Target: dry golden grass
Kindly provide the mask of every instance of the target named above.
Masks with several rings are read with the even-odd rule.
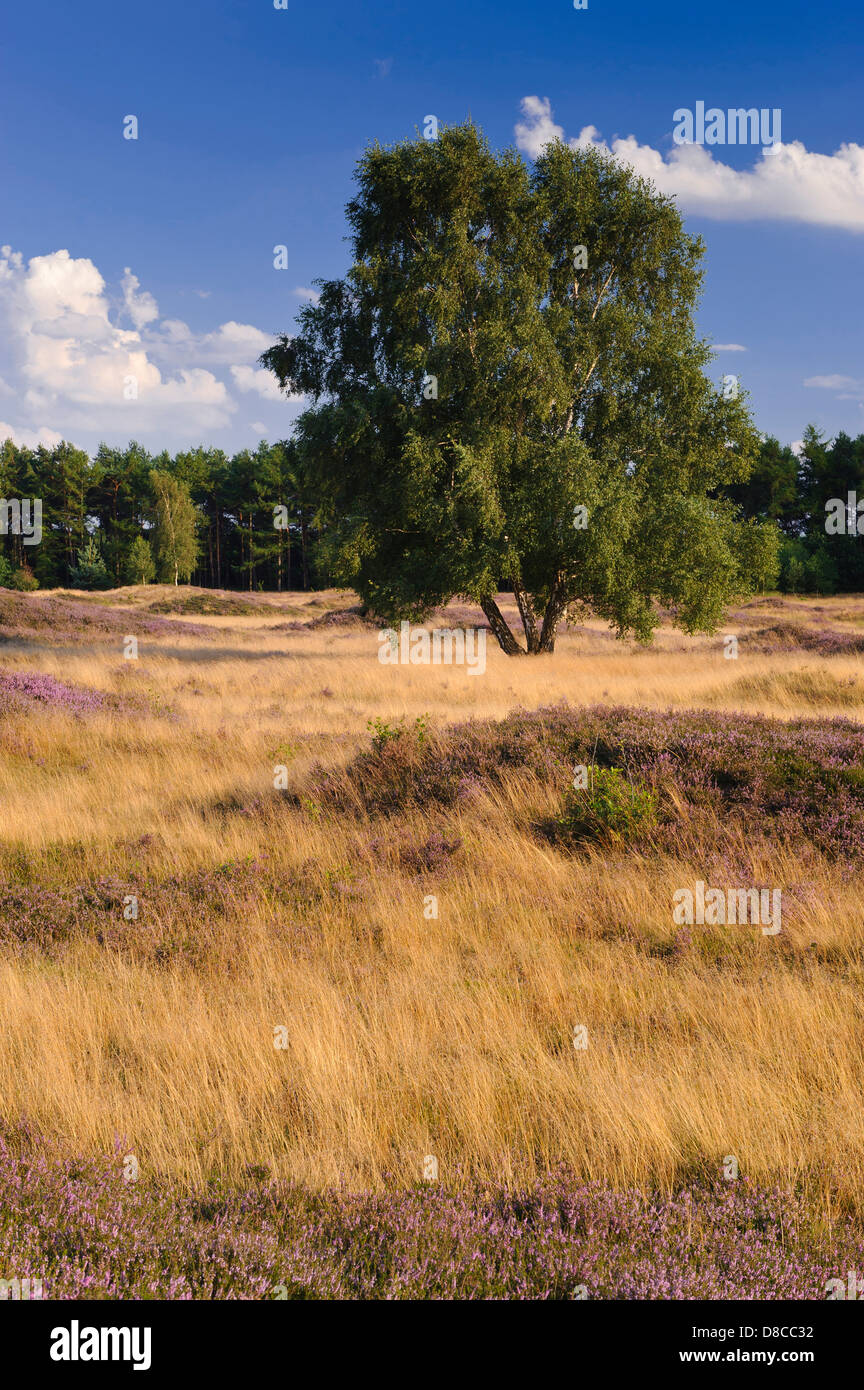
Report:
[[[439,724],[561,701],[858,716],[862,658],[748,651],[748,637],[780,611],[754,604],[729,620],[741,643],[738,661],[724,660],[722,637],[689,639],[665,627],[652,650],[613,642],[599,623],[562,635],[555,657],[509,660],[490,645],[485,676],[454,668],[380,666],[376,633],[367,627],[284,631],[285,622],[351,601],[335,594],[259,598],[254,615],[187,618],[214,631],[142,639],[139,661],[124,661],[119,644],[4,649],[4,669],[36,670],[108,692],[146,697],[152,713],[73,718],[58,712],[0,721],[0,868],[4,878],[60,887],[133,870],[155,884],[177,876],[176,898],[155,908],[144,896],[128,937],[190,944],[190,950],[128,951],[83,932],[64,945],[0,958],[0,1121],[13,1128],[23,1120],[77,1152],[106,1152],[118,1137],[144,1168],[186,1177],[239,1173],[252,1163],[312,1184],[415,1181],[426,1153],[438,1155],[441,1176],[524,1177],[566,1159],[578,1173],[615,1183],[667,1183],[736,1154],[743,1172],[764,1181],[801,1179],[855,1200],[864,1179],[864,1001],[861,960],[864,920],[860,886],[823,864],[785,926],[782,948],[753,929],[714,928],[690,951],[673,950],[672,891],[700,876],[698,864],[609,853],[569,856],[532,836],[528,828],[551,794],[527,777],[454,812],[402,816],[399,829],[418,842],[434,828],[463,843],[445,873],[416,876],[405,870],[386,822],[317,816],[271,800],[274,764],[286,762],[297,786],[313,763],[339,764],[368,741],[367,720],[426,714]],[[189,876],[248,859],[264,861],[262,874],[242,878],[213,909],[181,886]],[[864,604],[848,598],[785,605],[783,620],[829,619],[835,629],[860,633]],[[802,871],[781,851],[764,868],[765,880],[794,887]],[[107,602],[134,608],[172,591],[151,589],[105,596]],[[254,803],[265,805],[251,815],[220,813],[218,806]],[[588,1050],[573,1048],[573,1026],[588,1027]],[[425,895],[438,896],[438,920],[424,917]],[[274,1029],[285,1025],[286,1048],[274,1047]]]

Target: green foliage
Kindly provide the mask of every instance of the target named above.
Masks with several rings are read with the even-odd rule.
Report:
[[[24,592],[34,591],[39,588],[39,582],[28,565],[21,565],[13,570],[10,577],[9,588]]]
[[[126,555],[124,565],[124,577],[127,583],[139,585],[152,583],[155,577],[156,569],[150,544],[143,536],[139,535],[133,540]]]
[[[295,743],[284,741],[277,746],[273,751],[270,756],[272,760],[279,763],[286,764],[296,757],[299,751],[299,745]]]
[[[733,549],[736,555],[740,575],[747,590],[752,591],[774,587],[777,583],[781,568],[782,536],[773,521],[749,518],[741,525],[737,525],[731,535]]]
[[[782,446],[775,437],[767,437],[760,442],[758,455],[749,478],[745,482],[726,484],[723,489],[724,495],[741,505],[746,516],[776,523],[785,534],[794,534],[801,496],[799,480],[799,458],[790,446]]]
[[[86,590],[99,590],[108,589],[113,586],[113,580],[106,567],[96,538],[91,536],[84,547],[78,552],[77,563],[70,571],[70,587]]]
[[[153,551],[159,582],[176,584],[188,581],[195,566],[199,551],[198,532],[200,517],[191,499],[187,485],[165,472],[154,469],[151,473],[151,484],[155,500],[154,511]]]
[[[102,554],[115,587],[127,582],[141,582],[136,579],[128,580],[126,562],[132,545],[141,535],[141,524],[150,504],[150,457],[140,444],[133,440],[125,450],[110,448],[102,443],[94,458],[87,489],[87,509],[99,517]]]
[[[713,630],[733,594],[745,588],[767,547],[759,538],[756,559],[747,550],[756,532],[740,533],[739,508],[718,499],[719,487],[745,481],[759,442],[742,399],[727,400],[705,375],[711,350],[696,337],[693,319],[701,284],[702,243],[685,232],[676,205],[623,165],[597,151],[549,145],[530,171],[513,149],[496,155],[471,123],[442,131],[437,139],[368,149],[357,167],[357,193],[348,206],[354,260],[344,280],[321,283],[320,301],[301,310],[299,331],[261,356],[284,386],[315,400],[298,422],[298,446],[317,471],[328,562],[341,581],[354,584],[369,607],[388,621],[420,618],[456,593],[480,601],[504,650],[520,651],[493,600],[502,579],[518,595],[528,651],[552,650],[557,623],[569,602],[585,601],[619,631],[647,639],[656,623],[656,598],[669,607],[686,630]],[[588,527],[573,525],[577,506],[588,507]],[[587,248],[587,267],[576,266],[575,246]]]
[[[780,563],[779,586],[783,592],[795,594],[801,593],[830,594],[836,592],[838,579],[837,566],[830,553],[825,538],[813,540],[797,537],[785,538],[780,547]]]
[[[316,493],[314,480],[295,442],[261,443],[253,454],[244,451],[229,460],[221,450],[200,447],[172,457],[164,452],[155,460],[134,440],[123,450],[102,444],[92,458],[65,441],[51,449],[18,447],[11,439],[0,441],[0,497],[43,499],[43,539],[28,553],[17,536],[0,537],[0,550],[13,570],[23,563],[31,564],[42,586],[67,586],[91,532],[98,540],[101,557],[114,585],[139,581],[140,571],[130,581],[127,563],[136,539],[147,540],[156,499],[151,486],[151,470],[169,474],[187,489],[198,515],[200,545],[191,578],[196,584],[220,588],[238,584],[267,589],[308,588],[314,577],[326,578],[316,558]],[[286,508],[288,526],[277,531],[273,526],[274,506]]]
[[[426,743],[429,735],[429,716],[424,714],[416,717],[410,726],[406,728],[403,718],[393,724],[378,717],[367,720],[367,728],[373,733],[372,742],[374,748],[380,750],[393,741],[412,736],[417,745],[421,747]]]
[[[833,441],[827,442],[811,424],[806,428],[799,453],[771,438],[762,441],[758,461],[746,486],[724,488],[724,495],[740,503],[747,517],[764,524],[776,523],[781,535],[777,582],[783,592],[806,593],[860,592],[864,587],[864,545],[859,534],[829,534],[826,529],[826,504],[839,501],[845,508],[849,492],[864,501],[864,434],[853,439],[841,431]]]
[[[556,823],[557,830],[567,838],[628,842],[655,825],[657,818],[657,800],[654,792],[629,780],[615,767],[604,768],[591,765],[588,771],[588,784],[585,789],[569,788],[564,808]]]

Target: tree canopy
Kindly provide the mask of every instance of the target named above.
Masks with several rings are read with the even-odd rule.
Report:
[[[745,483],[760,443],[741,394],[720,389],[706,374],[711,349],[697,337],[693,317],[702,281],[702,241],[687,234],[675,204],[610,156],[553,142],[529,169],[514,149],[494,153],[473,123],[442,130],[438,138],[370,148],[358,162],[356,194],[347,207],[354,261],[342,280],[320,281],[320,300],[301,311],[298,335],[284,335],[261,359],[286,389],[313,398],[297,425],[297,445],[315,479],[329,568],[385,619],[420,618],[457,593],[479,602],[502,647],[510,653],[552,651],[558,622],[568,605],[583,602],[623,633],[649,638],[660,602],[686,631],[714,629],[730,599],[771,568],[775,528],[745,518],[724,488]],[[501,584],[515,593],[525,635],[522,648],[494,600]]]

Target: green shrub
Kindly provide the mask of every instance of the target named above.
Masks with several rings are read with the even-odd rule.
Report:
[[[28,565],[25,564],[13,571],[8,585],[13,589],[24,592],[34,591],[39,588],[39,582]]]
[[[404,720],[400,718],[394,725],[380,718],[368,719],[367,727],[373,735],[372,739],[373,747],[377,750],[383,749],[388,743],[412,734],[419,746],[423,746],[429,735],[429,716],[424,714],[416,717],[411,726],[406,727]]]
[[[833,594],[839,585],[837,567],[822,538],[813,541],[797,538],[784,538],[779,551],[780,565],[779,587],[782,593],[803,593]]]
[[[558,829],[568,838],[616,841],[629,841],[655,825],[657,819],[656,794],[648,788],[636,785],[614,767],[605,768],[593,766],[588,767],[587,787],[569,789],[562,813],[557,820]]]
[[[113,581],[107,570],[95,537],[91,536],[83,549],[79,550],[77,565],[70,568],[70,586],[75,589],[88,590],[98,590],[112,588]]]

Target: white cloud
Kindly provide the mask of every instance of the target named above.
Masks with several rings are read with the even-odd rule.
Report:
[[[197,336],[183,320],[166,318],[152,333],[145,334],[143,340],[152,353],[162,361],[176,366],[193,362],[214,367],[227,366],[240,362],[254,363],[265,349],[273,344],[275,338],[250,325],[228,320],[216,330]]]
[[[18,447],[34,449],[41,445],[51,449],[62,441],[62,435],[45,427],[34,430],[19,429],[0,420],[0,442],[11,438]]]
[[[555,140],[564,138],[564,128],[553,123],[550,98],[540,98],[536,96],[526,96],[521,101],[520,108],[525,118],[525,122],[518,122],[515,127],[517,146],[532,159],[536,159],[547,145]]]
[[[62,439],[153,437],[163,447],[179,446],[179,442],[217,436],[231,425],[238,406],[232,390],[253,391],[268,402],[288,403],[271,374],[252,365],[275,338],[252,325],[230,320],[207,332],[196,332],[180,319],[160,318],[157,302],[127,267],[113,296],[93,261],[60,250],[27,260],[6,245],[0,249],[0,380],[10,422],[0,425],[0,440],[10,436],[22,443],[55,443]]]
[[[316,305],[320,302],[320,293],[313,289],[302,287],[295,287],[294,294],[299,297],[307,300]]]
[[[163,319],[159,327],[159,331],[164,340],[173,344],[194,344],[194,336],[188,325],[183,320],[169,319]]]
[[[815,376],[805,379],[803,384],[807,387],[812,387],[830,389],[842,389],[850,387],[855,387],[860,385],[855,378],[837,374]]]
[[[276,377],[269,371],[263,368],[256,369],[247,365],[231,365],[230,373],[238,390],[245,392],[255,392],[265,399],[285,401],[289,400],[298,401],[303,400],[302,396],[285,396],[280,390]]]
[[[10,363],[3,362],[4,374],[12,379],[25,417],[13,427],[23,433],[39,428],[34,414],[52,417],[52,429],[59,424],[64,435],[72,438],[80,430],[122,428],[128,435],[158,427],[161,421],[194,432],[204,424],[227,423],[235,406],[222,382],[206,370],[187,369],[166,378],[148,351],[139,330],[159,311],[151,295],[140,292],[137,278],[127,270],[121,283],[124,311],[138,326],[126,331],[111,321],[105,283],[96,266],[87,258],[73,259],[65,249],[32,258],[26,265],[22,256],[5,248],[0,254],[0,336]],[[137,398],[129,400],[131,380],[137,388]]]
[[[837,399],[848,400],[864,400],[864,380],[840,374],[816,375],[805,379],[803,385],[809,388],[825,389],[835,392]]]
[[[730,343],[726,344],[713,344],[713,351],[718,352],[743,352],[748,351],[746,347],[742,345],[734,343]]]
[[[205,335],[199,342],[199,350],[209,361],[226,365],[240,361],[255,362],[262,352],[275,342],[273,335],[269,335],[251,325],[230,321],[221,325],[215,332]]]
[[[148,292],[140,291],[140,283],[137,277],[126,266],[121,284],[123,292],[125,308],[136,329],[139,329],[159,318],[158,306],[154,297]]]
[[[595,147],[607,151],[652,182],[659,192],[677,197],[683,209],[691,213],[721,220],[787,220],[864,232],[864,146],[846,142],[831,156],[808,151],[801,142],[759,147],[756,163],[750,170],[738,170],[721,162],[703,145],[689,144],[675,145],[666,156],[649,145],[640,145],[633,135],[615,139],[608,145],[591,124],[567,142],[571,148]],[[515,131],[518,148],[534,159],[551,140],[563,137],[563,128],[554,122],[550,99],[527,95],[521,102],[523,121],[517,123]]]

